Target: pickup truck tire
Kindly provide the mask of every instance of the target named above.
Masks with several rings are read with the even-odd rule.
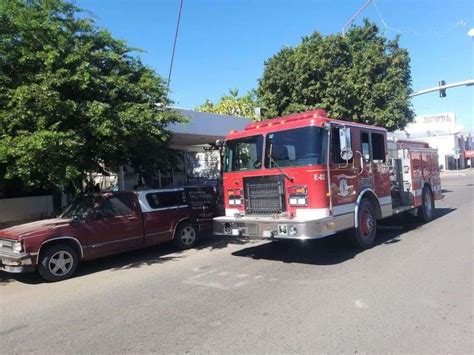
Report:
[[[69,278],[74,274],[79,262],[79,257],[77,253],[73,248],[66,244],[57,244],[47,247],[42,251],[39,257],[38,270],[39,274],[48,282],[54,282],[64,280]]]
[[[419,207],[417,212],[417,216],[421,221],[426,223],[431,221],[433,218],[433,214],[435,206],[434,205],[434,201],[433,196],[430,189],[426,186],[425,186],[422,191],[422,205]]]
[[[183,222],[185,223],[180,223],[176,229],[173,241],[176,247],[182,250],[187,249],[194,247],[197,242],[198,234],[194,226],[187,222]]]
[[[376,236],[376,231],[377,223],[375,215],[375,210],[373,204],[369,200],[364,198],[361,202],[358,209],[358,213],[357,217],[358,225],[355,230],[352,234],[351,240],[353,245],[357,248],[363,249],[367,249],[373,246]]]

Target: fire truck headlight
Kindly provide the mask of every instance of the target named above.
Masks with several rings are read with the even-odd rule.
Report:
[[[307,203],[306,198],[298,198],[298,205],[306,205]]]
[[[238,206],[242,205],[242,199],[240,198],[230,198],[229,201],[229,205]]]
[[[294,226],[290,226],[289,231],[289,235],[292,235],[293,236],[297,234],[298,232],[297,228]]]
[[[305,197],[300,197],[294,196],[296,197],[290,196],[289,201],[289,205],[292,206],[307,206],[307,198]]]

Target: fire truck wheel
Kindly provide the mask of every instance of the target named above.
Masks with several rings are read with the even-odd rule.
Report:
[[[46,248],[45,250],[41,252],[38,265],[38,272],[46,281],[53,282],[64,280],[69,278],[74,274],[79,262],[79,257],[76,251],[68,245],[64,244],[57,244]]]
[[[175,232],[173,241],[176,247],[180,249],[189,249],[195,246],[198,238],[198,235],[195,228],[189,223],[185,222],[179,224]]]
[[[373,244],[375,240],[376,236],[376,228],[377,224],[374,207],[371,202],[367,199],[362,199],[361,203],[358,210],[358,226],[353,234],[352,240],[354,245],[359,248],[366,249],[370,248]]]
[[[430,189],[426,186],[425,186],[422,191],[422,205],[418,208],[418,212],[417,215],[422,222],[429,222],[433,219],[434,205],[434,201],[433,196]]]

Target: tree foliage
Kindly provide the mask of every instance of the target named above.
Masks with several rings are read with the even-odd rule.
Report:
[[[345,36],[337,35],[324,36],[316,32],[308,37],[303,38],[302,43],[295,47],[285,47],[265,62],[264,72],[257,91],[260,103],[267,110],[265,114],[269,117],[299,112],[314,108],[324,108],[332,118],[346,119],[383,126],[390,130],[401,128],[413,120],[414,115],[409,96],[411,89],[410,59],[407,51],[399,47],[399,37],[389,40],[382,35],[376,25],[365,20],[363,26],[351,28]]]
[[[100,171],[103,162],[114,168],[126,163],[130,164],[139,172],[144,172],[167,163],[169,134],[165,125],[182,119],[177,113],[160,109],[157,104],[167,105],[164,81],[150,68],[145,66],[124,41],[114,39],[107,30],[96,27],[94,21],[71,3],[61,0],[0,0],[0,171],[2,179],[20,178],[29,185],[56,189],[83,178],[86,171]]]
[[[260,118],[255,114],[255,108],[257,107],[256,100],[256,96],[254,90],[244,95],[239,97],[238,89],[230,89],[228,94],[222,96],[215,104],[208,100],[203,104],[194,109],[198,111],[220,114],[244,117],[252,119],[256,119]]]

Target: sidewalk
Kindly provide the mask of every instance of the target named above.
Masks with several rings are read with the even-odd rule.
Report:
[[[440,175],[443,176],[461,176],[474,175],[474,168],[468,168],[470,169],[454,170],[445,170],[440,172]]]

